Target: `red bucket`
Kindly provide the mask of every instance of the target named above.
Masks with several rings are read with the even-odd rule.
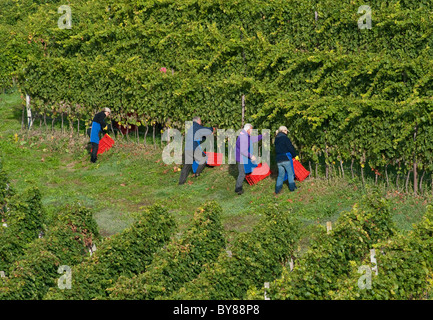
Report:
[[[304,168],[300,162],[295,159],[293,159],[293,163],[295,175],[295,180],[302,181],[309,176],[310,172]]]
[[[205,153],[207,156],[207,164],[210,166],[219,166],[222,164],[223,160],[223,155],[222,153],[206,152]]]
[[[99,145],[98,151],[97,155],[101,154],[110,149],[114,144],[114,140],[107,134],[105,134],[103,138],[100,140]]]
[[[251,174],[246,175],[246,179],[249,184],[253,185],[269,176],[271,173],[269,166],[265,163],[260,163],[253,171]]]

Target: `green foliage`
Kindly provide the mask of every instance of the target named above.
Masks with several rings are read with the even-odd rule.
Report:
[[[359,261],[352,261],[352,269],[349,277],[340,283],[340,290],[334,293],[334,299],[349,299],[408,300],[412,299],[417,300],[426,298],[427,292],[433,271],[433,208],[429,206],[422,221],[415,225],[413,230],[406,235],[398,235],[387,241],[383,241],[375,245],[378,276],[372,271],[371,282],[371,288],[367,288],[361,289],[358,284],[361,273],[358,273]],[[361,264],[369,267],[373,267],[369,260],[363,260]]]
[[[246,120],[259,128],[275,129],[286,123],[302,159],[318,162],[323,157],[327,165],[337,161],[353,162],[383,171],[389,165],[398,167],[398,174],[407,173],[415,166],[431,173],[433,169],[433,119],[432,11],[428,0],[410,0],[370,1],[373,19],[372,29],[359,30],[357,23],[361,1],[309,1],[277,0],[268,2],[253,0],[181,0],[147,1],[143,0],[71,1],[73,29],[63,31],[57,27],[59,1],[3,0],[0,4],[0,88],[10,88],[12,77],[18,76],[19,91],[31,94],[34,113],[54,118],[64,114],[68,120],[88,121],[101,106],[110,107],[116,120],[122,123],[148,126],[158,124],[183,129],[183,122],[201,114],[204,121],[223,128],[238,128],[241,121],[241,96],[246,96]],[[386,206],[374,197],[344,215],[330,235],[322,234],[304,258],[300,256],[294,272],[284,271],[284,276],[271,289],[273,298],[333,298],[338,277],[345,278],[351,269],[347,262],[363,259],[371,247],[394,234]],[[257,236],[276,240],[277,235],[257,228],[257,234],[239,236],[235,243],[233,258],[221,254],[213,269],[209,264],[197,279],[187,284],[172,297],[243,297],[247,289],[274,278],[281,272],[277,260],[288,255]],[[168,239],[171,224],[167,222],[159,238],[150,231],[148,239],[141,231],[148,227],[138,224],[127,232],[108,240],[88,264],[78,264],[80,287],[60,293],[50,292],[56,299],[79,291],[78,298],[106,298],[106,290],[121,275],[129,277],[144,271],[155,251]],[[21,196],[13,196],[5,176],[0,170],[0,214],[9,227],[0,227],[0,269],[7,269],[22,253],[27,243],[34,240],[43,225],[36,193],[21,201]],[[409,263],[418,274],[430,253],[421,240],[412,235],[409,240],[395,236],[382,260],[394,255]],[[407,297],[408,288],[412,288],[414,296],[421,294],[423,286],[410,280],[395,295]],[[55,262],[57,257],[48,251],[41,253],[44,261]],[[390,297],[386,290],[377,290],[377,297]],[[292,237],[277,239],[286,242],[292,245]],[[395,280],[383,279],[384,288]],[[262,246],[271,248],[274,253],[263,252]],[[234,285],[237,279],[245,280],[242,285]],[[208,284],[206,278],[215,281],[215,286]],[[421,256],[412,255],[419,250]]]
[[[203,270],[203,265],[212,263],[217,259],[221,251],[225,246],[225,240],[223,236],[223,228],[220,221],[221,207],[216,202],[212,201],[204,204],[204,206],[196,211],[191,226],[180,239],[174,239],[166,246],[156,253],[151,264],[146,268],[146,272],[142,273],[131,278],[122,277],[118,280],[113,288],[107,290],[111,291],[109,299],[115,299],[146,300],[158,298],[166,296],[179,289],[183,284],[192,280]]]
[[[45,213],[42,207],[41,200],[41,195],[39,191],[36,187],[30,187],[21,194],[17,194],[8,199],[5,206],[6,210],[2,215],[4,223],[0,227],[0,270],[7,270],[10,264],[23,254],[24,247],[33,240],[38,238],[39,234],[44,228],[44,224]]]
[[[26,246],[22,256],[6,272],[7,277],[0,281],[0,299],[17,300],[42,299],[47,292],[49,288],[57,285],[57,280],[61,276],[57,273],[59,266],[64,265],[70,266],[81,263],[89,254],[88,249],[92,244],[99,237],[96,223],[90,211],[80,206],[72,206],[66,208],[59,213],[53,224],[49,226],[44,237],[40,239],[35,240]]]
[[[250,287],[261,287],[265,281],[270,281],[280,275],[284,265],[294,252],[294,247],[299,237],[299,221],[292,216],[290,212],[281,212],[277,205],[269,205],[265,211],[265,215],[250,233],[239,235],[233,242],[230,248],[231,258],[227,252],[222,252],[215,263],[205,265],[203,270],[197,278],[187,283],[175,293],[170,295],[165,299],[186,300],[194,299],[203,300],[222,300],[241,299],[245,298],[247,291]]]
[[[108,296],[106,289],[113,286],[120,276],[131,277],[135,274],[145,271],[147,266],[152,262],[154,253],[168,241],[175,228],[175,223],[171,215],[164,208],[159,205],[155,205],[146,209],[131,226],[120,233],[105,239],[99,244],[96,252],[80,264],[72,266],[72,288],[63,290],[58,288],[51,288],[44,299],[79,299],[77,300],[103,299]]]
[[[15,196],[10,199],[7,204],[8,210],[5,214],[6,221],[14,230],[20,230],[20,235],[19,237],[28,242],[38,237],[39,232],[43,230],[43,226],[45,215],[41,201],[41,195],[39,189],[36,187],[30,187],[21,194]]]
[[[324,231],[317,235],[307,252],[296,260],[294,269],[285,268],[280,278],[271,283],[269,291],[271,299],[331,299],[334,291],[338,289],[337,280],[349,273],[351,267],[349,261],[359,260],[366,256],[374,244],[387,239],[395,233],[387,201],[373,191],[362,199],[359,204],[355,204],[351,211],[342,214],[329,234]],[[254,297],[259,297],[257,292],[250,295]]]
[[[4,214],[6,210],[6,199],[11,197],[15,193],[13,189],[10,184],[7,174],[3,169],[1,157],[0,160],[0,215],[3,220],[4,218]]]
[[[7,277],[0,279],[0,299],[5,300],[32,299],[40,299],[40,293],[44,293],[50,287],[55,286],[54,276],[60,263],[59,259],[51,252],[46,250],[41,241],[36,241],[28,246],[29,250],[24,256],[23,258],[16,262]]]
[[[215,0],[117,1],[76,1],[70,2],[73,21],[72,29],[59,29],[57,25],[59,1],[49,1],[21,6],[15,2],[6,1],[1,8],[5,13],[4,27],[18,31],[4,32],[4,71],[0,59],[0,75],[18,74],[20,90],[31,95],[35,112],[56,118],[61,114],[72,120],[88,121],[101,106],[111,107],[115,120],[123,124],[183,128],[183,123],[197,113],[204,116],[203,120],[221,128],[238,128],[241,121],[241,96],[246,96],[246,120],[258,127],[274,130],[284,123],[288,124],[294,142],[303,159],[317,161],[322,156],[328,164],[337,161],[352,161],[384,172],[387,165],[403,164],[402,170],[409,171],[415,162],[421,170],[432,171],[433,104],[430,98],[433,91],[432,71],[432,14],[426,1],[370,1],[373,22],[372,29],[359,30],[358,21],[363,14],[357,12],[363,2],[309,1],[277,0],[270,2],[256,1]]]

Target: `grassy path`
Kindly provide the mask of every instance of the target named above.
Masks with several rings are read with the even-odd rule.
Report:
[[[20,190],[35,183],[41,190],[44,204],[50,214],[54,214],[67,202],[79,202],[93,209],[102,234],[109,235],[120,231],[132,221],[134,212],[139,211],[141,207],[160,201],[175,214],[181,228],[186,228],[195,209],[206,200],[213,199],[223,206],[223,222],[229,239],[233,233],[250,230],[259,217],[261,207],[270,202],[279,202],[284,210],[291,210],[303,220],[306,225],[336,220],[342,211],[347,210],[361,197],[364,192],[359,183],[341,179],[326,180],[308,179],[297,185],[301,188],[290,194],[286,185],[279,197],[272,196],[275,183],[275,176],[269,177],[253,187],[244,182],[245,192],[241,197],[234,193],[234,188],[237,170],[228,164],[217,167],[207,167],[198,179],[190,177],[187,184],[181,186],[177,185],[179,174],[174,165],[165,165],[161,159],[161,150],[120,141],[107,153],[99,156],[98,165],[91,164],[85,149],[88,137],[74,135],[72,139],[65,133],[47,131],[38,129],[38,123],[33,131],[26,133],[21,133],[21,100],[18,93],[0,95],[0,155],[14,187]],[[428,200],[388,192],[394,214],[394,219],[400,229],[410,230],[411,224],[420,220]]]

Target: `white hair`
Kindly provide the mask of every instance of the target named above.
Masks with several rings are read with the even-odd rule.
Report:
[[[278,130],[276,131],[276,135],[277,134],[284,131],[288,132],[288,130],[286,126],[280,126]]]
[[[248,123],[244,125],[244,130],[247,131],[250,129],[251,129],[254,127],[250,124]]]

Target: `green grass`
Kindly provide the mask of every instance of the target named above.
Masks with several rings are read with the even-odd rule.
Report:
[[[21,118],[22,102],[18,92],[0,96],[0,154],[4,166],[14,187],[19,190],[34,184],[40,188],[43,196],[43,203],[50,214],[55,215],[64,203],[79,202],[94,210],[95,216],[103,235],[110,235],[119,232],[133,221],[132,215],[143,207],[158,202],[169,208],[178,221],[181,230],[187,227],[196,208],[208,200],[216,200],[223,208],[223,223],[229,239],[237,232],[248,232],[260,217],[260,208],[271,202],[279,202],[283,210],[291,210],[308,226],[319,224],[325,225],[327,221],[335,221],[343,211],[350,210],[353,205],[365,192],[359,181],[337,178],[328,181],[323,179],[309,179],[297,184],[300,188],[291,194],[285,185],[282,194],[277,197],[273,196],[275,181],[274,175],[251,187],[244,181],[245,194],[238,196],[234,191],[237,169],[227,165],[217,167],[207,167],[199,178],[195,179],[192,174],[184,186],[177,186],[180,172],[173,170],[175,165],[165,165],[161,159],[161,149],[118,140],[113,148],[105,154],[99,156],[97,165],[91,164],[85,149],[88,140],[87,136],[75,134],[72,139],[65,133],[41,130],[37,127],[29,132],[21,132]],[[409,231],[414,223],[419,221],[430,199],[390,192],[386,193],[383,187],[383,194],[390,199],[393,216],[398,228]],[[309,229],[305,228],[306,238]]]

